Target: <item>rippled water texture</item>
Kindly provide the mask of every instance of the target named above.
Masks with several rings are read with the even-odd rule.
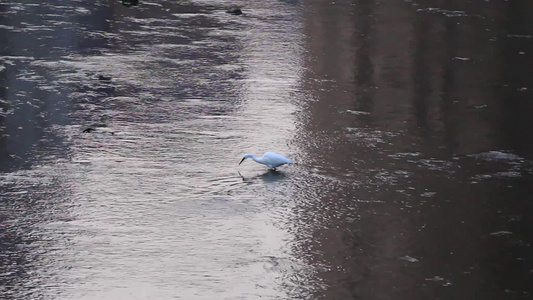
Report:
[[[527,299],[533,292],[533,190],[531,183],[533,168],[533,76],[533,11],[527,1],[232,1],[244,14],[229,15],[230,1],[142,1],[138,2],[97,1],[2,1],[0,9],[0,299]],[[274,171],[248,160],[237,166],[244,153],[261,154],[271,150],[295,159],[296,164]]]

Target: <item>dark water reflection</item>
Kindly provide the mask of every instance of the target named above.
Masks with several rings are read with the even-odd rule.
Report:
[[[499,298],[529,297],[532,265],[530,252],[531,178],[531,136],[529,88],[533,83],[524,67],[531,64],[531,10],[526,5],[478,2],[472,3],[426,1],[407,3],[387,3],[355,2],[353,6],[322,3],[304,8],[311,62],[304,89],[314,101],[305,102],[308,118],[302,118],[298,141],[307,160],[313,165],[324,166],[319,173],[335,178],[326,184],[310,184],[302,192],[314,193],[322,201],[309,203],[296,217],[300,220],[322,216],[305,235],[301,251],[308,249],[310,264],[325,266],[317,273],[321,284],[328,286],[317,293],[318,298],[360,299]],[[323,189],[320,193],[306,191],[318,185]]]
[[[531,118],[533,31],[533,11],[527,1],[462,1],[242,2],[243,16],[225,14],[227,7],[217,1],[174,2],[161,0],[128,7],[117,1],[81,1],[0,3],[0,297],[10,299],[257,299],[428,299],[529,298],[533,290],[531,181],[533,169]],[[270,150],[291,156],[297,163],[274,172],[252,162],[236,167],[243,153],[259,153]]]

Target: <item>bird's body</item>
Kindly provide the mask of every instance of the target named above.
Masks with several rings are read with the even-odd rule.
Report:
[[[257,162],[265,165],[274,170],[278,167],[285,164],[292,164],[292,160],[273,152],[267,152],[261,157],[257,157],[252,154],[245,154],[242,159],[239,165],[247,158],[250,158]]]

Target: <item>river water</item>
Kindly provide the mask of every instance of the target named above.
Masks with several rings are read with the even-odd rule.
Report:
[[[115,1],[27,1],[0,1],[0,299],[529,299],[533,292],[533,141],[533,72],[533,8],[525,1],[231,1],[142,1],[130,7]],[[244,153],[260,154],[271,150],[292,158],[296,163],[274,172],[249,160],[237,166]],[[242,16],[224,13],[232,4],[242,8]]]

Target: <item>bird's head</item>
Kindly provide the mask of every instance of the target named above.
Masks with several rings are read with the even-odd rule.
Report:
[[[253,156],[252,154],[245,154],[239,164],[239,165],[247,158],[249,158]]]

